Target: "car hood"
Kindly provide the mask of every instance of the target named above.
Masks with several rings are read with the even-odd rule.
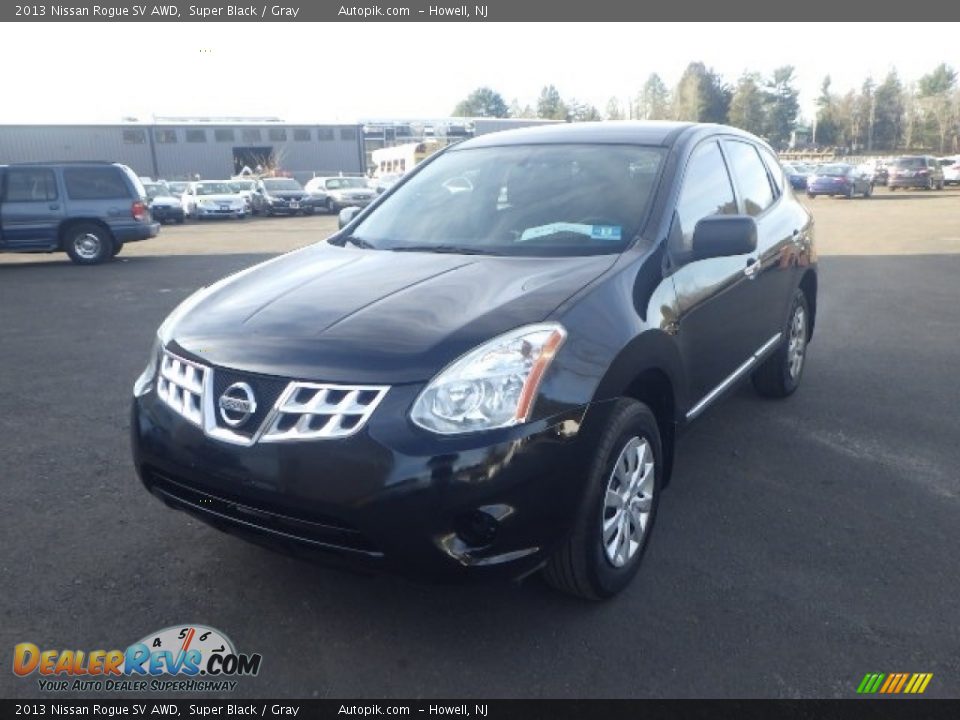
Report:
[[[176,197],[170,196],[156,196],[150,200],[149,205],[152,207],[156,207],[160,206],[165,207],[171,207],[175,206],[179,208],[180,202]]]
[[[241,201],[242,197],[237,194],[214,194],[210,195],[200,195],[196,196],[196,200],[198,203],[203,202],[228,203],[227,202],[233,203]]]
[[[426,381],[453,360],[481,342],[519,326],[544,320],[558,305],[609,268],[617,260],[615,255],[563,258],[498,257],[363,250],[320,243],[261,264],[206,289],[187,312],[163,332],[169,347],[187,352],[209,364],[256,373],[318,381],[400,383]]]
[[[348,197],[363,196],[371,196],[374,192],[373,188],[365,187],[367,188],[346,188],[327,190],[326,192],[331,195]]]
[[[305,191],[299,190],[288,190],[286,191],[268,191],[267,194],[268,197],[284,199],[300,199],[306,195]]]

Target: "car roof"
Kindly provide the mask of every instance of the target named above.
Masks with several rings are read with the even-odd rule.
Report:
[[[752,135],[731,127],[720,125],[667,121],[606,121],[600,122],[566,123],[552,124],[515,129],[486,134],[459,143],[450,149],[456,151],[463,149],[512,145],[577,143],[592,144],[631,144],[670,147],[687,134],[710,129],[720,133],[734,134],[753,139]]]

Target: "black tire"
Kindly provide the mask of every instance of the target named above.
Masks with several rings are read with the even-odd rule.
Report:
[[[73,262],[82,265],[92,265],[101,263],[113,256],[116,241],[112,234],[105,226],[92,222],[79,222],[67,226],[63,233],[62,244],[63,248]]]
[[[873,192],[873,185],[871,184],[867,184],[865,191],[864,189],[863,197],[865,198],[869,198],[872,196]]]
[[[314,213],[314,208],[310,207],[311,208],[303,208],[302,213],[305,216],[312,216]]]
[[[655,416],[647,406],[637,401],[624,398],[616,402],[605,430],[599,439],[586,482],[586,489],[571,534],[549,560],[543,571],[545,581],[560,591],[586,599],[596,600],[611,597],[625,588],[637,573],[654,527],[662,484],[663,458],[660,433]],[[615,567],[607,556],[603,541],[604,504],[609,482],[621,453],[631,439],[638,437],[646,441],[654,459],[653,480],[648,519],[638,548],[622,567]]]
[[[812,200],[816,198],[816,195],[812,193],[807,193],[807,197]]]
[[[338,214],[339,210],[336,203],[332,198],[328,198],[326,203],[326,207],[327,211],[331,214]]]
[[[849,190],[845,194],[846,199],[850,200],[854,199],[856,194],[855,189],[855,183],[852,183]]]
[[[752,379],[755,390],[762,396],[773,398],[784,398],[796,391],[801,381],[806,362],[807,343],[810,337],[810,327],[811,315],[806,294],[800,289],[796,289],[787,322],[784,327],[782,341],[776,351],[765,360],[753,374]],[[791,372],[791,332],[798,310],[803,312],[803,336],[799,369],[795,372]]]
[[[182,216],[176,218],[176,221],[175,219],[176,224],[181,225],[182,225],[186,219]]]

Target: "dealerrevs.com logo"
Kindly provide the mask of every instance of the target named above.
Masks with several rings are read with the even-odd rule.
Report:
[[[35,644],[27,642],[17,644],[14,649],[13,670],[15,675],[25,678],[38,674],[38,688],[43,691],[133,691],[233,691],[238,684],[237,677],[258,675],[262,655],[238,653],[230,640],[221,631],[202,625],[190,624],[170,627],[151,634],[121,650],[101,650],[41,649]]]

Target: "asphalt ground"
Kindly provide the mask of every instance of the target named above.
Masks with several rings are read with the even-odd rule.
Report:
[[[64,256],[0,256],[0,651],[7,659],[0,673],[0,697],[52,697],[8,670],[14,644],[29,641],[44,648],[119,649],[160,628],[194,621],[224,630],[242,652],[263,654],[260,676],[243,680],[231,697],[851,697],[866,672],[933,672],[926,697],[960,697],[960,389],[960,191],[891,193],[880,188],[872,200],[812,200],[821,254],[819,318],[802,387],[787,401],[765,401],[745,386],[704,415],[680,441],[673,483],[663,496],[655,534],[636,582],[613,601],[592,605],[553,593],[536,577],[521,584],[428,586],[390,577],[357,575],[306,564],[230,538],[150,498],[135,479],[128,446],[128,399],[159,322],[191,290],[275,254],[327,236],[335,224],[332,217],[258,219],[164,228],[158,239],[128,246],[115,262],[92,268],[73,267]]]

